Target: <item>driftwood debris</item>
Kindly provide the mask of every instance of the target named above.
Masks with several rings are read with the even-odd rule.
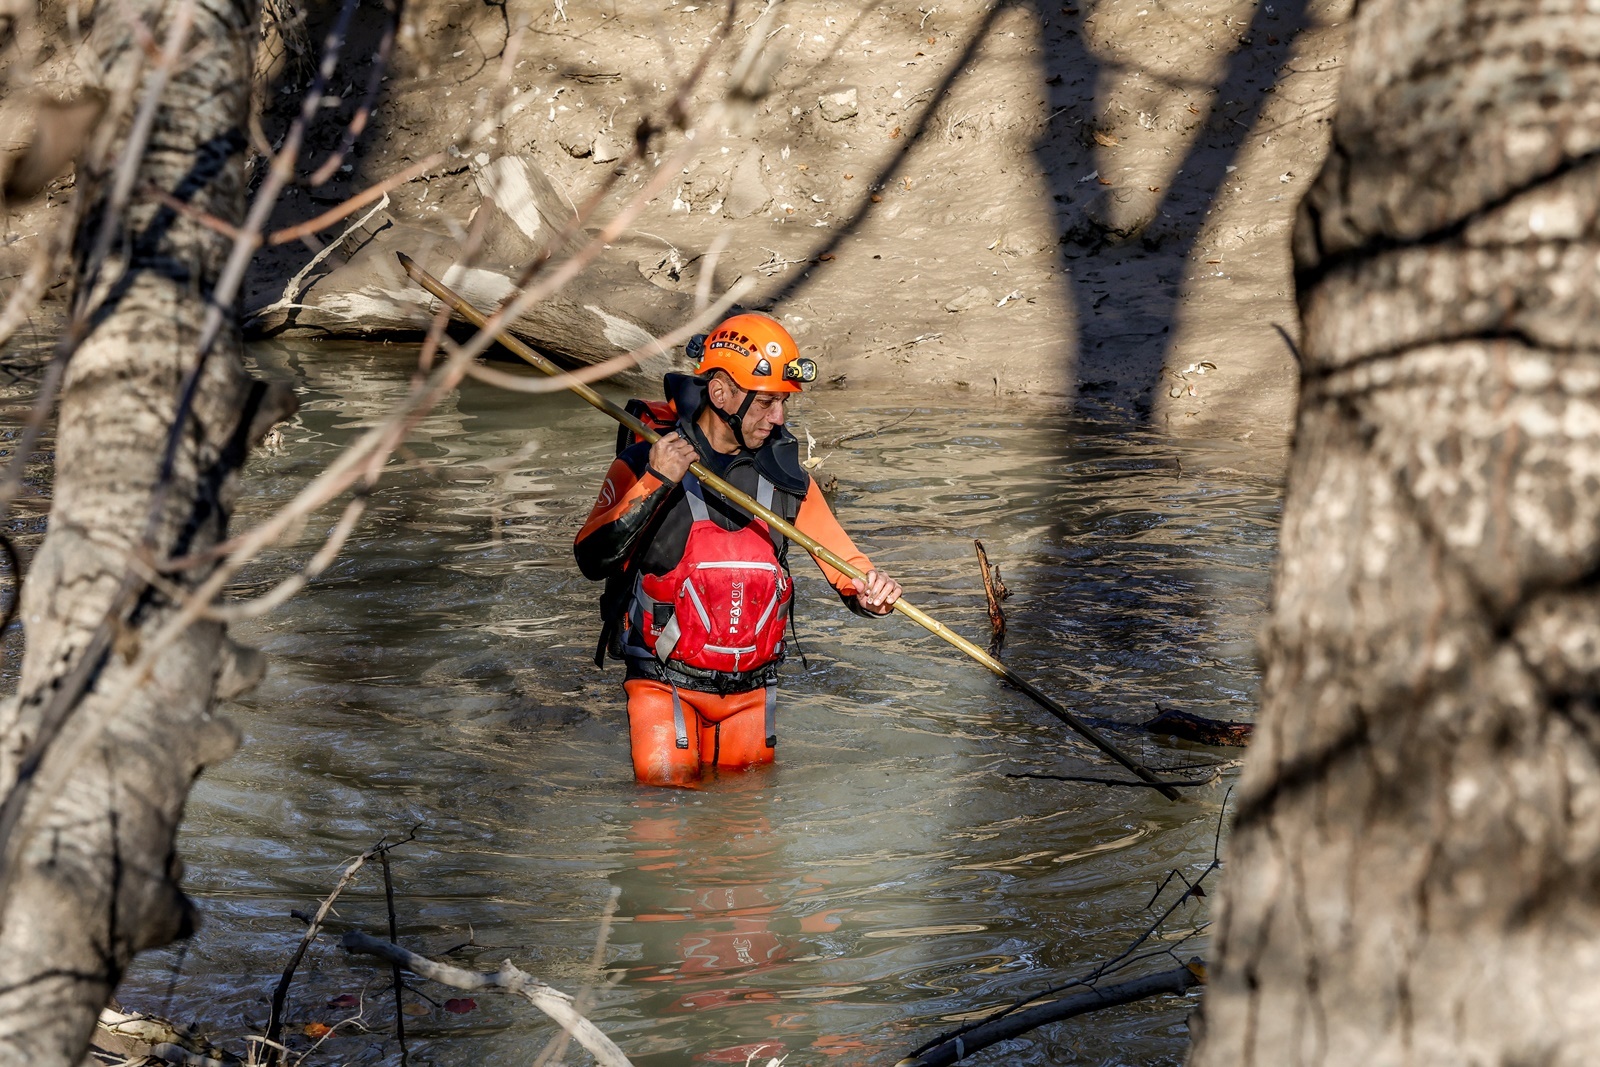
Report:
[[[216,1048],[188,1029],[183,1029],[164,1019],[141,1013],[126,1013],[107,1007],[100,1013],[91,1047],[91,1063],[141,1063],[151,1059],[187,1067],[235,1067],[242,1062],[239,1057]]]
[[[1173,736],[1196,743],[1220,747],[1244,747],[1249,744],[1253,731],[1253,723],[1215,720],[1176,710],[1163,710],[1158,707],[1158,714],[1141,725],[1149,732]]]
[[[1010,595],[1000,576],[998,564],[990,564],[983,543],[977,539],[973,540],[982,575],[991,627],[991,637],[988,649],[990,655],[998,657],[1003,647],[1006,633],[1006,619],[1000,603]]]
[[[1196,961],[1185,966],[1112,985],[1102,986],[1024,1011],[1008,1015],[962,1034],[914,1056],[899,1061],[895,1067],[942,1067],[956,1063],[979,1050],[1053,1022],[1159,995],[1182,994],[1203,982],[1204,968]]]
[[[573,997],[550,986],[521,970],[506,959],[498,972],[483,973],[440,963],[416,954],[390,942],[374,938],[358,930],[350,930],[343,936],[343,946],[348,952],[372,955],[398,965],[424,978],[462,990],[503,992],[521,996],[560,1025],[604,1067],[630,1067],[631,1062],[611,1040],[576,1009]]]
[[[472,226],[483,233],[483,244],[471,261],[463,261],[457,238],[381,210],[342,241],[343,262],[306,284],[294,301],[280,301],[260,311],[249,325],[253,334],[272,336],[304,330],[325,336],[359,337],[373,334],[426,332],[439,306],[435,299],[411,282],[397,264],[395,253],[402,251],[477,307],[495,308],[512,295],[514,279],[575,214],[563,196],[531,160],[509,155],[473,167],[473,177],[483,200]],[[546,354],[578,364],[594,364],[636,348],[692,315],[694,295],[661,288],[645,279],[634,264],[601,259],[564,290],[534,305],[509,325],[509,331]],[[676,368],[669,354],[639,367],[642,374],[657,375]]]

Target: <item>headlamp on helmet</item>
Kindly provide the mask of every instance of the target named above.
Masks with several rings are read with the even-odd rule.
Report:
[[[818,375],[818,367],[815,361],[806,357],[801,357],[784,364],[783,375],[784,380],[808,384],[814,382]]]

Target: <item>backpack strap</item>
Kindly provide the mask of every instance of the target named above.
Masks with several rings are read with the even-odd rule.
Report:
[[[765,739],[766,747],[775,749],[776,741],[775,718],[777,699],[777,680],[774,676],[765,687]]]
[[[675,736],[675,744],[678,749],[688,749],[689,743],[685,718],[677,686],[668,677],[667,681],[672,693],[673,716]]]
[[[686,501],[690,510],[693,521],[700,522],[710,521],[710,515],[704,496],[704,489],[698,478],[689,472],[685,472],[680,484],[684,490]]]
[[[775,484],[761,474],[758,479],[756,500],[758,504],[770,511],[776,511],[774,506],[776,488]],[[786,539],[784,534],[769,524],[768,529],[770,538],[773,542],[775,552],[781,555]]]

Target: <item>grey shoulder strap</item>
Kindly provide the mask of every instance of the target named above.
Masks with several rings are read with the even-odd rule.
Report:
[[[699,480],[691,473],[686,472],[681,483],[684,489],[686,499],[694,521],[701,522],[710,520],[709,512],[704,497],[704,490]]]
[[[774,511],[775,494],[776,486],[764,476],[759,476],[756,500],[760,505],[770,511]],[[785,538],[783,533],[769,525],[769,534],[773,542],[775,551],[781,552]]]

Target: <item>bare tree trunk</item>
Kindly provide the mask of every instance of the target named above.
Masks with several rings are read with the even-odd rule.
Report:
[[[201,551],[224,535],[236,474],[253,437],[284,411],[277,395],[246,378],[232,315],[205,363],[165,482],[162,458],[214,284],[229,247],[224,237],[161,205],[145,191],[152,185],[229,222],[242,221],[244,130],[254,34],[254,5],[248,0],[134,0],[98,6],[90,43],[110,99],[127,99],[108,147],[79,166],[85,206],[75,248],[84,336],[62,383],[50,531],[28,575],[23,615],[28,639],[18,697],[0,714],[0,794],[7,798],[0,829],[7,833],[0,918],[0,1064],[73,1065],[80,1063],[100,1011],[134,953],[184,935],[193,922],[181,890],[173,838],[191,782],[204,765],[227,756],[236,743],[233,728],[210,714],[219,687],[241,689],[243,657],[215,623],[197,624],[159,654],[147,676],[136,676],[131,665],[175,605],[129,569],[129,551],[147,539],[153,559]],[[128,146],[131,122],[157,66],[132,24],[139,19],[159,49],[180,19],[194,20],[141,152]],[[128,208],[118,213],[111,193],[124,156],[137,156]],[[94,270],[102,226],[110,224],[109,256]],[[177,576],[184,586],[201,580],[202,568]]]
[[[1370,0],[1358,8],[1331,155],[1301,210],[1294,244],[1304,333],[1304,381],[1266,660],[1262,713],[1241,789],[1203,1018],[1191,1063],[1199,1067],[1439,1064],[1592,1065],[1600,1052],[1600,715],[1600,310],[1597,306],[1597,181],[1600,171],[1600,10],[1591,5],[1477,0]]]

